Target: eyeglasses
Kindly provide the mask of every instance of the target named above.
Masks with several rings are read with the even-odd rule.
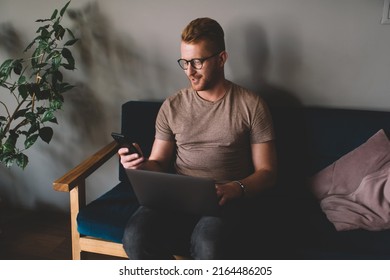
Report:
[[[202,69],[203,65],[203,64],[206,60],[218,55],[220,54],[218,53],[217,53],[205,58],[197,58],[189,60],[184,59],[180,59],[177,61],[179,65],[183,70],[187,70],[189,66],[190,63],[191,65],[191,66],[197,70],[198,70]]]

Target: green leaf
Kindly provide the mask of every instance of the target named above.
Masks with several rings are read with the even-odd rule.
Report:
[[[40,90],[39,93],[36,93],[37,100],[45,100],[49,99],[51,91],[48,89],[43,89],[45,90]]]
[[[28,137],[27,138],[24,143],[25,147],[25,149],[27,149],[31,147],[36,141],[37,140],[39,135],[38,134],[34,134]]]
[[[25,117],[30,123],[35,123],[37,119],[37,115],[33,112],[29,111],[30,112],[26,112]]]
[[[62,52],[62,55],[67,61],[68,62],[69,66],[74,68],[75,62],[74,58],[70,50],[66,48],[63,48],[61,54]]]
[[[29,84],[27,88],[29,93],[30,93],[31,97],[32,96],[35,94],[37,96],[41,95],[40,94],[40,88],[38,84],[34,83],[30,84]]]
[[[21,75],[18,80],[18,82],[17,82],[19,86],[26,83],[26,77],[23,75]]]
[[[41,115],[42,114],[46,112],[47,110],[47,108],[43,106],[39,106],[41,107],[36,107],[36,109],[37,113]]]
[[[19,85],[18,89],[20,96],[24,99],[26,99],[28,97],[28,93],[27,86],[24,84],[20,84],[22,85]]]
[[[39,19],[34,22],[44,22],[51,21],[51,19]]]
[[[3,145],[0,145],[0,161],[2,162],[6,159],[8,155],[3,151]]]
[[[57,17],[58,11],[59,10],[55,9],[51,17],[51,20],[53,20]]]
[[[60,14],[61,18],[63,16],[65,12],[71,1],[70,1],[68,2],[67,2],[65,6],[61,9]]]
[[[27,133],[27,135],[30,135],[34,133],[39,130],[40,126],[39,127],[39,123],[33,122],[35,123],[31,123],[31,126]]]
[[[40,36],[37,37],[41,39],[46,38],[44,39],[50,38],[50,31],[49,33],[48,29],[50,26],[51,25],[47,25],[40,27],[36,32],[36,33],[40,33]]]
[[[52,123],[58,124],[57,118],[53,118],[53,119],[49,121]]]
[[[56,56],[54,56],[52,60],[52,68],[54,69],[58,69],[61,64],[62,58],[62,56],[60,55]]]
[[[3,149],[3,153],[14,153],[17,139],[18,138],[18,134],[14,133],[16,132],[11,131],[9,136],[5,143],[4,142]]]
[[[71,57],[72,57],[71,51],[69,49],[65,48],[63,48],[61,53],[64,58],[69,59]]]
[[[20,75],[22,71],[23,67],[21,61],[23,60],[16,60],[13,64],[13,69],[15,74]]]
[[[14,157],[13,156],[9,156],[7,157],[6,157],[3,161],[6,167],[8,168],[12,167],[14,161]]]
[[[65,33],[65,29],[60,25],[58,25],[60,24],[56,25],[54,31],[55,29],[55,37],[56,39],[60,39],[62,40]]]
[[[55,99],[51,101],[50,104],[50,108],[53,110],[57,110],[61,108],[63,103],[63,101],[56,99]]]
[[[15,149],[15,144],[11,145],[13,144],[9,143],[5,142],[3,146],[3,153],[13,153]]]
[[[42,36],[39,41],[38,49],[41,51],[41,54],[46,52],[50,52],[51,51],[50,46],[49,37],[51,35],[48,35],[48,37],[46,37]],[[41,59],[38,60],[41,61]]]
[[[26,109],[21,109],[16,112],[14,116],[14,119],[16,119],[25,115],[27,111],[28,113],[29,109],[28,108]]]
[[[25,169],[25,168],[27,165],[29,161],[27,156],[25,154],[21,153],[19,153],[16,157],[16,163],[20,168]]]
[[[54,22],[52,27],[55,31],[56,30],[58,25],[59,25],[61,18],[57,18],[55,22]]]
[[[12,65],[13,62],[13,59],[7,59],[7,60],[3,62],[3,63],[0,67],[0,71],[4,71],[2,70],[7,69]]]
[[[40,62],[40,58],[43,53],[43,48],[40,46],[38,46],[35,50],[32,56],[31,63],[33,68],[35,69],[39,63]]]
[[[53,129],[49,127],[44,127],[39,130],[39,135],[41,139],[45,142],[49,144],[50,140],[51,141],[53,134]]]
[[[59,92],[62,93],[63,93],[70,90],[74,88],[74,86],[67,83],[63,83],[59,85]]]
[[[3,62],[3,63],[0,67],[0,79],[5,81],[7,79],[11,72],[13,68],[13,59],[7,59],[7,60]]]
[[[56,71],[54,72],[52,78],[53,76],[53,83],[58,81],[61,82],[63,81],[63,76],[61,72],[60,71]]]
[[[55,118],[55,117],[52,111],[51,110],[47,110],[49,111],[46,111],[43,115],[41,122],[43,123],[51,120]]]
[[[66,46],[71,46],[77,42],[79,40],[77,39],[72,39],[68,41],[63,45]]]
[[[59,51],[55,50],[53,51],[47,56],[45,61],[48,62],[49,60],[58,56],[61,56],[61,53]]]
[[[24,51],[24,52],[28,52],[26,51],[28,50],[34,45],[37,38],[35,38],[26,48]]]
[[[67,33],[68,32],[72,39],[75,39],[75,37],[73,33],[70,29],[66,28]]]

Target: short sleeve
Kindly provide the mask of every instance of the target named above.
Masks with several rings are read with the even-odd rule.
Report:
[[[251,131],[250,138],[252,144],[259,143],[268,142],[266,141],[274,140],[275,136],[274,134],[273,123],[271,115],[267,105],[260,97],[257,105],[254,109],[253,118],[251,126]]]
[[[174,140],[174,136],[171,127],[170,129],[169,120],[171,115],[172,115],[170,111],[171,107],[169,103],[169,100],[165,100],[162,105],[158,113],[156,120],[155,131],[156,129],[155,138],[158,139],[168,141],[172,141]]]

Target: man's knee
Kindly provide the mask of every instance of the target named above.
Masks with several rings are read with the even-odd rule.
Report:
[[[193,233],[191,237],[191,254],[194,259],[221,259],[222,255],[224,229],[224,225],[222,220],[216,217],[203,217],[198,223],[194,229]]]
[[[191,254],[194,259],[210,260],[215,259],[219,259],[220,257],[220,252],[219,247],[216,241],[208,239],[207,237],[205,238],[198,236],[198,238],[194,239],[193,238]]]
[[[143,259],[147,258],[148,252],[147,254],[148,249],[147,248],[150,243],[149,231],[146,229],[150,226],[151,220],[151,215],[150,210],[146,208],[140,207],[137,211],[129,220],[125,228],[123,237],[122,241],[124,249],[126,253],[130,259]]]

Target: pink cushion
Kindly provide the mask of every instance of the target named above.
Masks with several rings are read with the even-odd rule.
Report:
[[[390,142],[384,131],[380,130],[363,144],[339,159],[313,176],[309,182],[309,188],[320,202],[322,210],[324,211],[328,218],[335,226],[337,230],[346,230],[358,228],[363,228],[371,230],[377,230],[390,227],[387,219],[383,220],[385,225],[378,223],[377,216],[384,217],[383,213],[388,206],[389,202],[384,194],[390,186],[387,182],[390,165]],[[389,211],[386,215],[390,215]]]
[[[356,229],[360,228],[373,231],[388,229],[390,228],[390,168],[378,171],[365,177],[357,190],[347,195],[332,195],[325,198],[321,201],[321,208],[326,214],[329,220],[334,224],[335,228],[339,231]]]

